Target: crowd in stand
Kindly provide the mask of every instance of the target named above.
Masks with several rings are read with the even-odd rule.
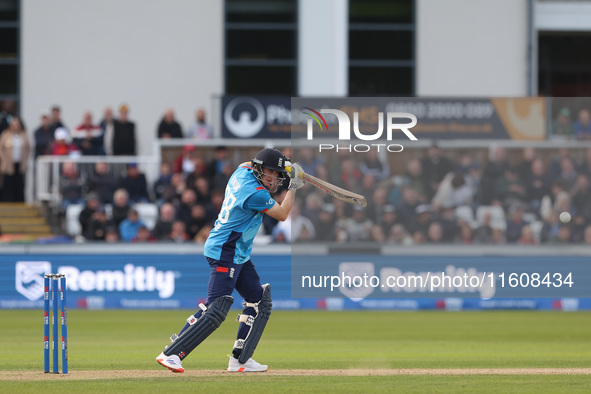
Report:
[[[376,242],[401,245],[451,243],[460,244],[546,244],[591,243],[591,147],[582,160],[575,160],[568,149],[557,149],[553,160],[544,160],[534,148],[524,148],[517,160],[508,161],[504,147],[494,149],[489,160],[480,163],[470,151],[452,159],[436,145],[418,151],[402,171],[393,171],[387,156],[374,150],[364,153],[353,153],[343,150],[330,156],[317,155],[312,148],[286,149],[285,154],[301,164],[306,172],[349,190],[365,195],[369,205],[364,209],[343,203],[308,185],[298,191],[290,219],[280,223],[265,215],[263,231],[276,242]],[[173,162],[162,162],[157,180],[150,185],[136,163],[127,163],[124,175],[115,171],[105,162],[98,162],[82,176],[76,160],[67,161],[61,166],[59,183],[63,213],[73,204],[85,205],[79,217],[82,235],[86,240],[136,242],[164,241],[177,242],[204,242],[222,205],[226,183],[238,163],[232,162],[225,147],[216,148],[214,159],[207,162],[190,143]],[[34,142],[29,144],[24,126],[17,116],[0,116],[5,131],[0,135],[0,168],[3,175],[2,201],[23,201],[24,179],[28,154],[71,156],[80,155],[136,155],[135,125],[127,118],[129,107],[120,105],[116,119],[110,109],[106,109],[102,120],[96,125],[90,112],[84,112],[80,126],[70,130],[62,123],[59,106],[41,114],[41,124],[34,132]],[[156,128],[155,138],[212,138],[213,131],[201,109],[197,110],[195,123],[184,131],[169,108]],[[143,222],[135,206],[142,203],[154,203],[160,211],[154,227]]]

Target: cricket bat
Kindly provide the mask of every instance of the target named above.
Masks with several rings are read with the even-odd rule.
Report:
[[[333,197],[341,200],[348,203],[364,207],[368,205],[365,197],[361,195],[344,189],[318,178],[308,174],[304,172],[301,172],[301,176],[304,180]],[[291,171],[291,167],[286,165],[285,169],[289,172]]]

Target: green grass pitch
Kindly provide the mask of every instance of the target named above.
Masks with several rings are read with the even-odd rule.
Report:
[[[3,351],[0,355],[0,392],[169,392],[207,390],[211,392],[392,392],[498,392],[591,391],[591,374],[548,374],[444,375],[438,374],[367,376],[342,376],[333,370],[433,369],[590,368],[591,364],[591,312],[541,312],[519,311],[459,312],[424,311],[416,312],[381,311],[274,311],[254,358],[270,366],[270,373],[250,375],[224,373],[238,323],[233,321],[238,311],[232,310],[224,324],[182,363],[188,372],[174,375],[157,364],[153,359],[168,342],[168,337],[182,326],[190,311],[100,311],[70,310],[68,315],[70,376],[43,375],[42,311],[4,311],[0,313],[0,341]],[[272,372],[291,369],[316,371],[309,376],[295,375],[277,375]],[[116,377],[115,371],[154,371],[154,375]],[[99,377],[91,379],[76,379],[76,372],[95,370]],[[191,375],[190,371],[211,370],[206,376]],[[323,377],[317,370],[330,370]],[[26,379],[18,378],[19,373],[28,374]]]

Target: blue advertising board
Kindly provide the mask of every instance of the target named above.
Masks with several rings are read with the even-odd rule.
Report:
[[[43,275],[47,273],[64,273],[68,280],[68,308],[101,309],[196,309],[198,304],[205,301],[210,266],[201,254],[38,254],[19,253],[0,255],[0,309],[43,308]],[[591,309],[591,297],[535,297],[526,292],[519,297],[501,298],[480,297],[477,293],[466,299],[455,293],[443,293],[424,298],[424,294],[410,292],[404,297],[376,298],[375,293],[365,297],[353,297],[342,294],[310,293],[293,289],[292,263],[300,258],[284,254],[254,255],[253,260],[263,283],[271,282],[274,309],[313,309],[336,310],[393,309],[411,310],[428,309],[461,310],[516,309],[567,310]],[[307,261],[316,265],[318,261],[337,263],[342,263],[342,256],[308,256]],[[560,267],[570,266],[579,267],[583,261],[581,257],[561,257]],[[392,262],[392,256],[372,256],[372,262],[380,267]],[[346,262],[368,262],[368,256],[346,255]],[[491,264],[490,258],[482,257],[471,257],[469,264]],[[465,257],[450,257],[448,262],[460,265],[468,262]],[[430,258],[415,256],[413,260],[416,267]],[[240,307],[242,299],[235,293],[234,307]]]

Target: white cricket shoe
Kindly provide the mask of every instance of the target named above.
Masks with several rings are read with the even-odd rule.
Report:
[[[166,356],[162,351],[159,356],[156,357],[156,361],[161,365],[169,369],[175,373],[181,373],[185,372],[184,368],[182,367],[182,363],[178,355]]]
[[[267,365],[263,365],[257,362],[253,358],[249,358],[246,363],[242,364],[237,359],[232,356],[230,356],[228,368],[228,372],[265,372],[269,369]]]

